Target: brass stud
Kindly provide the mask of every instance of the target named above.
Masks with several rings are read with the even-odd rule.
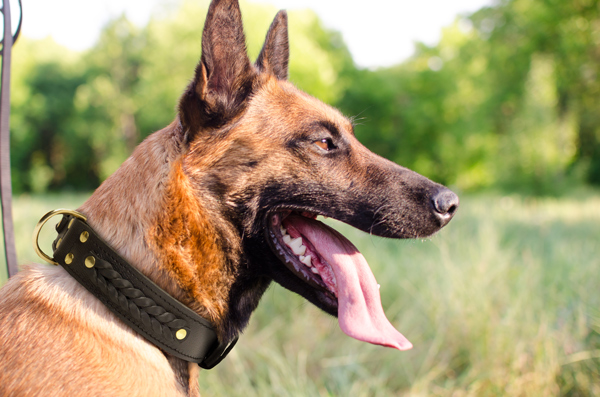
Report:
[[[183,340],[187,336],[187,332],[186,330],[182,328],[177,331],[175,335],[178,340]]]
[[[95,264],[95,258],[92,256],[90,256],[85,259],[85,266],[88,268],[93,268]]]
[[[72,263],[74,258],[74,254],[72,253],[68,253],[65,258],[65,263],[68,265]]]
[[[59,247],[62,241],[62,238],[59,238],[58,243],[57,241],[56,248],[58,248]]]
[[[89,235],[88,231],[83,231],[80,235],[80,240],[83,244],[84,243],[88,240],[89,236]]]
[[[67,229],[71,229],[70,228],[75,220],[75,218],[72,218],[74,219],[70,219],[72,220],[70,221],[68,226]]]

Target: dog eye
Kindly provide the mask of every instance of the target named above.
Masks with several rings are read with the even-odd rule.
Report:
[[[327,151],[338,148],[333,144],[333,142],[331,138],[330,138],[324,138],[313,142],[322,149]]]

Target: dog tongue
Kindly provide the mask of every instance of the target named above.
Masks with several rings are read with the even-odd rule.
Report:
[[[322,257],[332,268],[336,279],[338,295],[338,320],[340,327],[344,333],[358,340],[403,350],[412,349],[412,344],[400,333],[393,326],[386,317],[383,310],[377,282],[365,258],[351,242],[335,230],[318,221],[293,215],[286,219],[306,238],[310,241]]]

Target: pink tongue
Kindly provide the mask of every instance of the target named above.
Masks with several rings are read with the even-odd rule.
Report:
[[[344,333],[358,340],[403,350],[412,349],[412,344],[400,333],[393,326],[386,317],[383,310],[376,280],[369,266],[364,257],[353,244],[338,232],[320,222],[303,217],[292,215],[285,219],[286,223],[291,223],[304,237],[310,241],[322,257],[332,268],[336,278],[338,294],[338,320],[340,327]]]

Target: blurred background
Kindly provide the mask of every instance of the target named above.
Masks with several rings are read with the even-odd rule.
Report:
[[[577,396],[600,395],[600,26],[600,3],[596,0],[557,0],[367,1],[267,0],[241,3],[251,60],[257,56],[272,18],[279,8],[288,8],[291,47],[290,80],[305,91],[338,108],[355,121],[357,138],[373,151],[455,189],[461,196],[461,209],[452,224],[428,241],[394,242],[367,236],[339,225],[366,256],[382,286],[382,296],[388,317],[416,346],[411,352],[401,353],[352,341],[338,330],[336,322],[278,286],[271,287],[233,354],[218,369],[200,375],[204,395],[453,395],[560,395]],[[36,221],[45,211],[59,207],[78,207],[107,176],[114,172],[139,142],[174,119],[176,104],[200,56],[202,28],[209,2],[204,0],[75,1],[24,0],[24,30],[13,51],[11,153],[18,249],[22,261],[34,260],[29,239]]]
[[[273,0],[276,5],[243,3],[248,45],[252,57],[257,55],[274,12],[280,7],[290,8],[291,65],[290,78],[299,87],[357,119],[356,135],[375,152],[439,181],[469,192],[492,188],[538,195],[560,194],[580,185],[600,185],[600,22],[597,1],[492,1],[470,0],[459,2],[425,1],[416,6],[400,1],[345,2],[342,10],[332,2],[311,2],[324,16],[298,6],[311,1]],[[174,119],[175,104],[200,55],[200,33],[208,1],[102,1],[91,2],[26,0],[23,37],[15,48],[12,111],[14,186],[15,193],[93,189],[119,166],[138,142]]]

